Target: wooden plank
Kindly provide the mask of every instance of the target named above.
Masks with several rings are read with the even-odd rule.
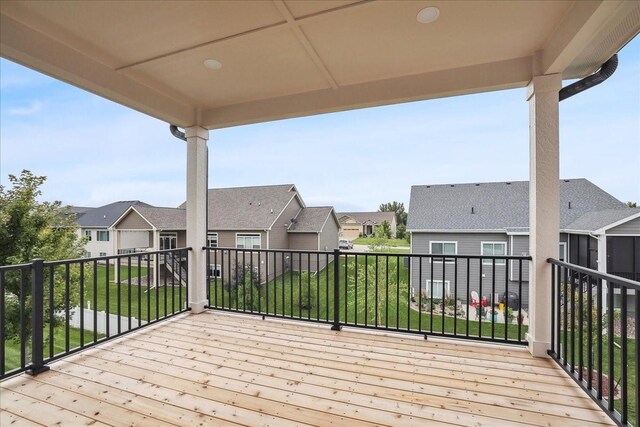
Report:
[[[118,344],[124,349],[141,349],[146,352],[163,352],[177,357],[219,365],[241,366],[246,371],[264,373],[271,376],[276,372],[282,377],[294,382],[314,381],[316,379],[331,381],[334,387],[344,385],[342,389],[347,391],[360,390],[362,386],[376,386],[379,394],[386,390],[396,399],[412,402],[415,396],[427,396],[431,394],[438,396],[453,396],[459,399],[474,401],[486,397],[486,403],[496,404],[495,396],[502,397],[508,407],[519,407],[519,402],[529,407],[531,401],[568,406],[581,406],[591,401],[583,392],[576,397],[513,388],[509,396],[494,395],[495,387],[476,388],[472,391],[451,387],[450,381],[443,381],[438,384],[423,384],[358,373],[353,379],[342,371],[332,370],[303,363],[284,361],[274,358],[261,357],[227,350],[218,351],[214,354],[206,349],[192,347],[192,352],[181,347],[155,344],[151,342],[138,340],[129,340],[126,345]],[[357,382],[358,387],[352,387]],[[349,382],[344,380],[350,378]]]
[[[385,393],[382,387],[373,387],[359,383],[356,392],[333,387],[333,383],[327,379],[307,377],[300,381],[294,381],[280,377],[281,373],[273,370],[267,374],[258,374],[240,369],[235,361],[226,365],[197,360],[198,352],[188,352],[182,357],[177,357],[167,354],[160,348],[152,352],[143,349],[133,350],[119,346],[111,351],[138,359],[146,359],[151,363],[155,362],[162,366],[179,366],[192,370],[229,379],[238,379],[253,384],[279,388],[285,390],[292,390],[299,394],[307,394],[330,400],[335,400],[382,409],[392,412],[403,412],[411,415],[415,411],[422,414],[430,410],[424,406],[436,408],[441,412],[448,412],[454,407],[458,424],[474,425],[479,421],[475,418],[465,419],[466,413],[487,417],[487,423],[498,414],[502,425],[508,425],[510,420],[515,425],[520,425],[524,422],[542,426],[552,424],[558,424],[582,426],[585,419],[591,421],[594,417],[591,411],[580,408],[572,408],[572,415],[578,419],[570,419],[566,417],[567,407],[560,405],[536,405],[529,401],[516,402],[510,398],[511,405],[502,403],[494,397],[487,403],[482,402],[482,396],[472,393],[464,400],[459,400],[445,392],[417,397],[412,393],[409,406]],[[353,384],[353,380],[343,382]],[[496,406],[501,406],[498,413]]]
[[[506,369],[510,371],[531,372],[533,365],[537,375],[547,375],[557,378],[562,371],[559,367],[553,366],[551,362],[546,361],[532,365],[525,359],[517,359],[497,358],[485,359],[468,356],[475,354],[468,348],[466,352],[461,351],[454,355],[449,351],[443,353],[436,349],[430,352],[428,348],[421,347],[418,351],[410,350],[391,349],[384,347],[376,347],[370,344],[360,343],[342,342],[338,339],[331,338],[331,349],[345,349],[358,350],[367,353],[368,357],[386,361],[391,360],[412,365],[426,359],[436,359],[442,361],[449,361],[457,365],[463,364],[471,366],[481,365],[486,368],[495,368],[502,372]],[[231,336],[252,337],[258,341],[269,342],[268,339],[279,339],[287,342],[300,341],[299,345],[316,345],[326,349],[327,336],[306,334],[297,335],[282,333],[278,330],[258,332],[251,330],[247,331],[241,327],[219,325],[215,329],[215,333]],[[208,335],[214,332],[210,329],[204,329],[198,328],[194,329],[185,327],[186,323],[182,322],[178,324],[168,325],[168,329],[180,328],[196,334],[203,333]]]
[[[365,342],[371,342],[381,346],[387,345],[391,348],[412,348],[426,344],[438,348],[467,351],[469,347],[473,347],[473,351],[477,353],[502,355],[527,359],[532,359],[530,353],[522,346],[498,343],[490,343],[478,341],[462,341],[447,337],[430,336],[428,341],[424,341],[423,334],[408,333],[401,331],[395,332],[345,327],[336,335],[354,340]],[[263,320],[257,316],[210,311],[199,315],[192,315],[183,319],[192,322],[200,322],[204,325],[214,326],[223,323],[233,325],[244,324],[256,329],[260,328],[298,331],[300,335],[314,332],[323,333],[329,328],[330,324],[324,324],[304,322],[267,317]]]
[[[532,372],[528,373],[509,371],[507,367],[500,369],[494,369],[477,366],[461,364],[454,361],[448,362],[441,362],[434,355],[433,360],[418,360],[413,364],[406,364],[377,360],[367,356],[358,357],[359,354],[352,350],[348,350],[331,347],[327,343],[323,346],[318,345],[311,347],[301,343],[304,338],[293,341],[286,341],[262,337],[261,339],[251,341],[252,347],[270,351],[285,352],[314,359],[337,360],[352,363],[351,367],[365,364],[370,367],[389,370],[410,375],[434,375],[465,379],[471,381],[493,381],[500,385],[508,386],[514,384],[514,380],[526,380],[530,383],[535,382],[548,389],[549,385],[564,387],[574,387],[571,383],[567,382],[567,378],[542,375]],[[181,340],[187,335],[186,341],[207,345],[213,343],[234,345],[246,347],[246,339],[240,334],[228,332],[203,332],[191,331],[187,334],[184,329],[172,328],[154,332],[154,337]]]
[[[415,415],[393,414],[371,408],[359,408],[355,405],[337,401],[330,401],[307,395],[298,394],[268,386],[261,387],[239,380],[219,378],[213,378],[209,375],[189,369],[183,369],[173,364],[167,374],[155,374],[156,370],[167,365],[151,360],[143,360],[102,351],[86,357],[81,363],[86,366],[102,369],[118,369],[131,375],[136,375],[152,373],[162,386],[168,383],[179,386],[182,391],[193,393],[199,384],[207,384],[209,393],[221,399],[231,399],[234,405],[280,416],[287,416],[294,421],[299,421],[316,425],[327,423],[352,426],[365,425],[413,425],[426,422],[428,418],[420,418]]]
[[[81,425],[104,426],[107,425],[94,419],[79,414],[64,408],[24,395],[13,390],[10,386],[8,388],[3,381],[0,385],[2,389],[2,399],[0,399],[0,409],[10,412],[18,417],[23,418],[34,423],[46,425],[62,425],[77,426]]]
[[[160,425],[164,422],[173,425],[182,425],[186,424],[195,425],[202,423],[223,426],[237,426],[237,424],[231,423],[218,418],[212,417],[160,400],[152,399],[123,390],[110,385],[103,385],[85,377],[78,377],[55,371],[51,371],[45,376],[36,377],[37,380],[41,381],[82,394],[87,397],[120,406],[147,416],[155,421],[146,424]],[[124,344],[114,344],[120,346]]]
[[[12,390],[20,393],[78,413],[90,418],[92,418],[113,426],[123,426],[151,424],[161,427],[173,426],[173,425],[131,410],[88,397],[84,395],[40,381],[36,378],[31,378],[23,377],[22,381],[12,385]],[[48,372],[40,375],[41,378],[48,376]]]
[[[28,427],[39,426],[42,424],[38,424],[16,415],[10,412],[4,410],[0,410],[0,426],[7,427],[11,426],[12,427]]]
[[[287,419],[276,417],[271,415],[247,410],[243,408],[213,400],[214,396],[208,391],[206,385],[192,385],[200,387],[203,393],[194,394],[179,390],[170,386],[162,386],[147,379],[141,372],[136,378],[95,368],[77,363],[79,359],[74,357],[56,364],[56,370],[66,374],[81,378],[85,377],[98,384],[112,386],[151,399],[166,402],[192,411],[197,415],[201,414],[228,422],[235,422],[242,425],[264,425],[285,426],[292,427],[309,425],[298,422],[292,422]],[[215,421],[212,425],[219,425]]]

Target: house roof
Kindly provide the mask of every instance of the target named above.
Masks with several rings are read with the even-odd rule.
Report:
[[[513,229],[527,232],[529,223],[529,181],[516,182],[505,182],[412,186],[410,200],[407,229],[411,231],[430,230],[502,230]],[[587,213],[595,211],[626,209],[626,205],[586,179],[578,179],[560,180],[560,229],[567,229],[569,225]]]
[[[208,189],[208,227],[212,230],[228,230],[241,229],[262,230],[269,229],[282,212],[293,198],[297,197],[304,208],[304,203],[298,194],[295,185],[291,184],[274,185],[212,189]],[[179,207],[185,209],[186,202]]]
[[[338,218],[343,219],[343,217],[347,216],[362,224],[380,224],[385,220],[391,223],[395,217],[395,212],[339,212],[337,214]]]
[[[290,226],[288,232],[307,233],[320,233],[329,217],[332,216],[335,218],[333,207],[307,207],[302,209]]]
[[[152,225],[156,228],[162,230],[182,230],[186,229],[186,209],[164,207],[142,206],[135,206],[134,209],[148,221]]]
[[[146,203],[136,200],[132,201],[120,201],[111,203],[100,207],[92,208],[81,208],[88,210],[76,217],[76,221],[81,227],[90,228],[88,227],[102,228],[106,228],[110,226],[131,206],[151,206]]]
[[[628,208],[624,209],[612,209],[590,212],[583,215],[564,228],[568,230],[583,231],[594,231],[608,226],[614,223],[640,214],[640,208]]]

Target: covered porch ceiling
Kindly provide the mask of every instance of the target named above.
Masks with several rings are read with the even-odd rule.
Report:
[[[180,127],[199,125],[208,129],[373,106],[526,86],[534,75],[561,73],[564,79],[583,77],[593,72],[640,31],[640,2],[634,1],[308,1],[276,0],[268,1],[153,2],[97,1],[0,1],[0,54],[11,60]],[[417,12],[426,7],[438,7],[439,17],[429,24],[418,23]],[[203,66],[206,59],[218,60],[222,67],[216,70]]]

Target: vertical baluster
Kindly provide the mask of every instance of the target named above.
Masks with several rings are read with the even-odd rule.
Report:
[[[598,399],[602,399],[602,390],[603,350],[602,342],[603,338],[602,329],[603,331],[602,319],[603,315],[602,284],[602,279],[598,278],[597,283],[597,293],[596,300],[597,308],[596,306],[597,314],[596,324],[597,330],[597,370],[598,374],[597,383],[597,395]],[[636,390],[640,390],[638,387]]]
[[[621,422],[623,425],[627,423],[628,415],[628,393],[629,389],[628,384],[628,367],[629,363],[628,358],[628,350],[627,327],[628,318],[627,305],[627,288],[623,283],[620,287],[621,307],[621,319],[620,324],[621,334],[621,349],[620,353],[621,371]]]
[[[585,275],[584,277],[582,273],[578,273],[578,299],[579,297],[578,306],[578,342],[578,364],[579,370],[578,377],[581,382],[583,378],[584,359],[583,357],[584,349],[584,338],[583,334],[584,326],[583,306],[584,294],[584,286],[583,282]]]

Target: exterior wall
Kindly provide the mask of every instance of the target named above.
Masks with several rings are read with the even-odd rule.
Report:
[[[181,230],[177,231],[177,247],[179,248],[183,248],[187,246],[186,239],[186,230]]]
[[[289,237],[288,228],[291,222],[291,219],[296,217],[299,213],[302,207],[297,197],[294,197],[281,213],[271,228],[269,235],[269,249],[285,249],[289,248]]]
[[[289,233],[289,239],[290,249],[297,249],[309,251],[317,251],[319,235],[316,233]],[[292,253],[291,258],[292,262],[291,267],[293,271],[318,271],[318,256],[316,255],[304,253]],[[320,260],[320,268],[324,268],[322,260]]]
[[[628,235],[640,235],[640,217],[632,220],[618,226],[610,229],[606,231],[606,235],[619,235],[623,234]]]
[[[427,280],[440,281],[449,281],[450,287],[449,292],[451,296],[455,294],[464,301],[468,300],[468,294],[472,291],[477,292],[480,299],[484,296],[489,302],[493,299],[497,302],[500,295],[506,291],[522,294],[522,303],[526,308],[528,299],[528,285],[525,280],[528,276],[523,275],[522,291],[517,281],[510,280],[508,272],[512,266],[513,262],[507,262],[506,265],[495,264],[495,275],[493,264],[481,264],[478,259],[469,260],[468,269],[466,260],[458,260],[457,264],[453,262],[430,262],[430,258],[413,258],[411,262],[411,280],[413,294],[417,297],[421,291],[429,296],[431,289],[427,289]],[[413,232],[412,237],[412,254],[430,254],[430,241],[438,241],[457,242],[457,255],[481,255],[482,242],[504,242],[507,254],[511,253],[510,240],[506,234],[498,233],[419,233]],[[457,291],[454,287],[457,273]],[[467,273],[470,277],[467,283]]]
[[[267,233],[264,231],[254,230],[256,231],[238,230],[226,230],[222,231],[214,230],[209,230],[209,233],[218,233],[218,247],[227,248],[236,248],[236,234],[259,234],[261,237],[261,249],[267,249]]]
[[[397,229],[397,222],[395,216],[394,216],[390,224],[391,232],[391,237],[394,238],[396,237]]]
[[[96,257],[100,255],[100,253],[106,253],[106,256],[116,255],[116,251],[114,247],[114,230],[108,230],[105,228],[80,228],[80,236],[85,236],[85,231],[91,231],[92,240],[85,243],[85,251],[91,253],[91,257]],[[97,230],[104,231],[109,231],[109,241],[97,241]]]
[[[340,236],[342,239],[353,240],[359,237],[362,232],[362,224],[350,219],[340,223]]]
[[[327,221],[320,235],[320,239],[319,250],[324,251],[331,251],[338,248],[338,244],[339,238],[340,228],[332,216],[327,220]]]
[[[116,226],[117,229],[138,230],[146,230],[153,229],[151,225],[135,211],[131,210]]]

